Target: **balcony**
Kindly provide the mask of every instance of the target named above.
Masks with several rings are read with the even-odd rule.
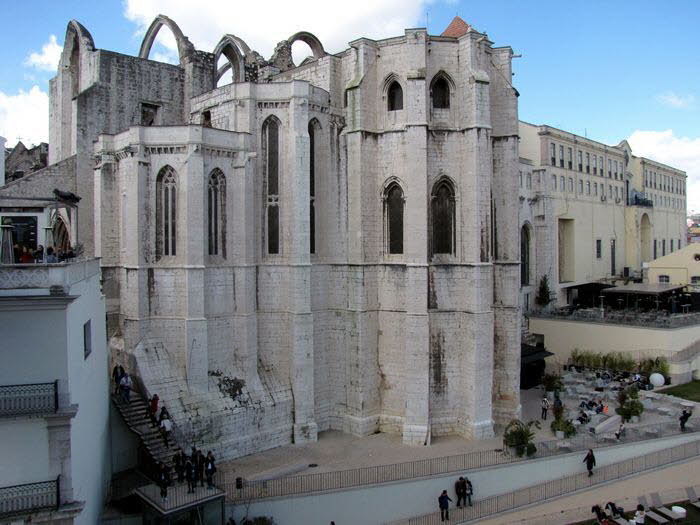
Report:
[[[52,264],[22,264],[0,265],[0,296],[15,295],[22,295],[30,293],[37,294],[48,294],[51,289],[59,288],[67,292],[72,285],[100,273],[99,259],[77,259],[67,262]]]
[[[11,417],[31,415],[38,415],[54,413],[58,410],[58,391],[57,382],[45,383],[0,386],[0,417]]]
[[[630,201],[630,205],[646,207],[652,208],[653,206],[653,201],[650,199],[644,198],[638,195],[634,195],[634,196]]]
[[[43,510],[59,509],[60,501],[60,475],[55,480],[33,483],[4,487],[0,487],[0,518]]]

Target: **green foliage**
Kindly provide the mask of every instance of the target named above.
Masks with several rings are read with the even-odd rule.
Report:
[[[603,354],[592,351],[575,349],[571,355],[571,364],[579,367],[583,367],[595,369],[599,368],[608,369],[614,371],[622,371],[633,372],[637,370],[642,370],[643,365],[667,376],[668,372],[668,364],[664,357],[655,360],[646,360],[638,364],[634,358],[629,354],[617,352],[611,352]],[[650,361],[650,363],[645,362]]]
[[[518,419],[514,419],[505,427],[503,441],[505,446],[514,448],[518,457],[522,457],[525,453],[529,457],[533,455],[537,449],[533,442],[535,433],[532,427],[541,428],[539,421],[533,420],[526,423]]]
[[[647,376],[647,377],[654,373],[660,373],[665,377],[669,377],[669,366],[668,362],[665,357],[661,357],[654,359],[650,358],[644,359],[639,363],[639,372]]]
[[[573,423],[570,419],[567,420],[562,417],[557,419],[552,422],[550,427],[553,433],[560,431],[564,433],[565,438],[569,438],[576,434],[576,428]]]
[[[674,386],[665,390],[664,389],[664,394],[680,397],[691,401],[700,402],[700,380],[695,380],[685,384]]]
[[[535,302],[538,306],[543,307],[547,306],[551,301],[551,294],[547,275],[545,273],[540,280],[537,293],[535,298]]]
[[[563,384],[561,376],[554,374],[544,374],[542,378],[542,383],[544,386],[546,391],[550,392],[555,391],[559,391],[563,388]]]
[[[644,410],[644,406],[639,399],[639,393],[637,387],[633,385],[624,389],[619,391],[617,399],[619,406],[616,410],[616,413],[621,416],[621,417],[624,422],[628,422],[633,416],[641,416]]]

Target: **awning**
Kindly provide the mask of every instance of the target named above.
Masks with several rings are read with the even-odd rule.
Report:
[[[526,344],[521,344],[521,365],[531,363],[540,360],[544,359],[554,354],[548,351],[542,346],[534,346]]]
[[[663,284],[659,283],[634,283],[623,286],[618,286],[601,290],[601,293],[606,294],[627,294],[650,295],[659,295],[664,293],[668,293],[685,288],[686,285]]]

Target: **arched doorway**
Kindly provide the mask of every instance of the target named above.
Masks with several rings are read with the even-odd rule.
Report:
[[[652,258],[651,248],[652,228],[650,220],[648,214],[644,213],[641,219],[641,228],[640,226],[641,234],[641,262],[649,262]]]

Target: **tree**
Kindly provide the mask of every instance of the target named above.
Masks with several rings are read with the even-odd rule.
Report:
[[[641,416],[644,410],[644,406],[639,400],[639,396],[637,387],[633,385],[619,391],[617,398],[619,405],[615,412],[622,417],[621,418],[624,422],[628,422],[633,416]]]
[[[545,273],[540,280],[537,293],[535,300],[536,304],[541,307],[547,306],[551,301],[551,294],[547,275]]]

